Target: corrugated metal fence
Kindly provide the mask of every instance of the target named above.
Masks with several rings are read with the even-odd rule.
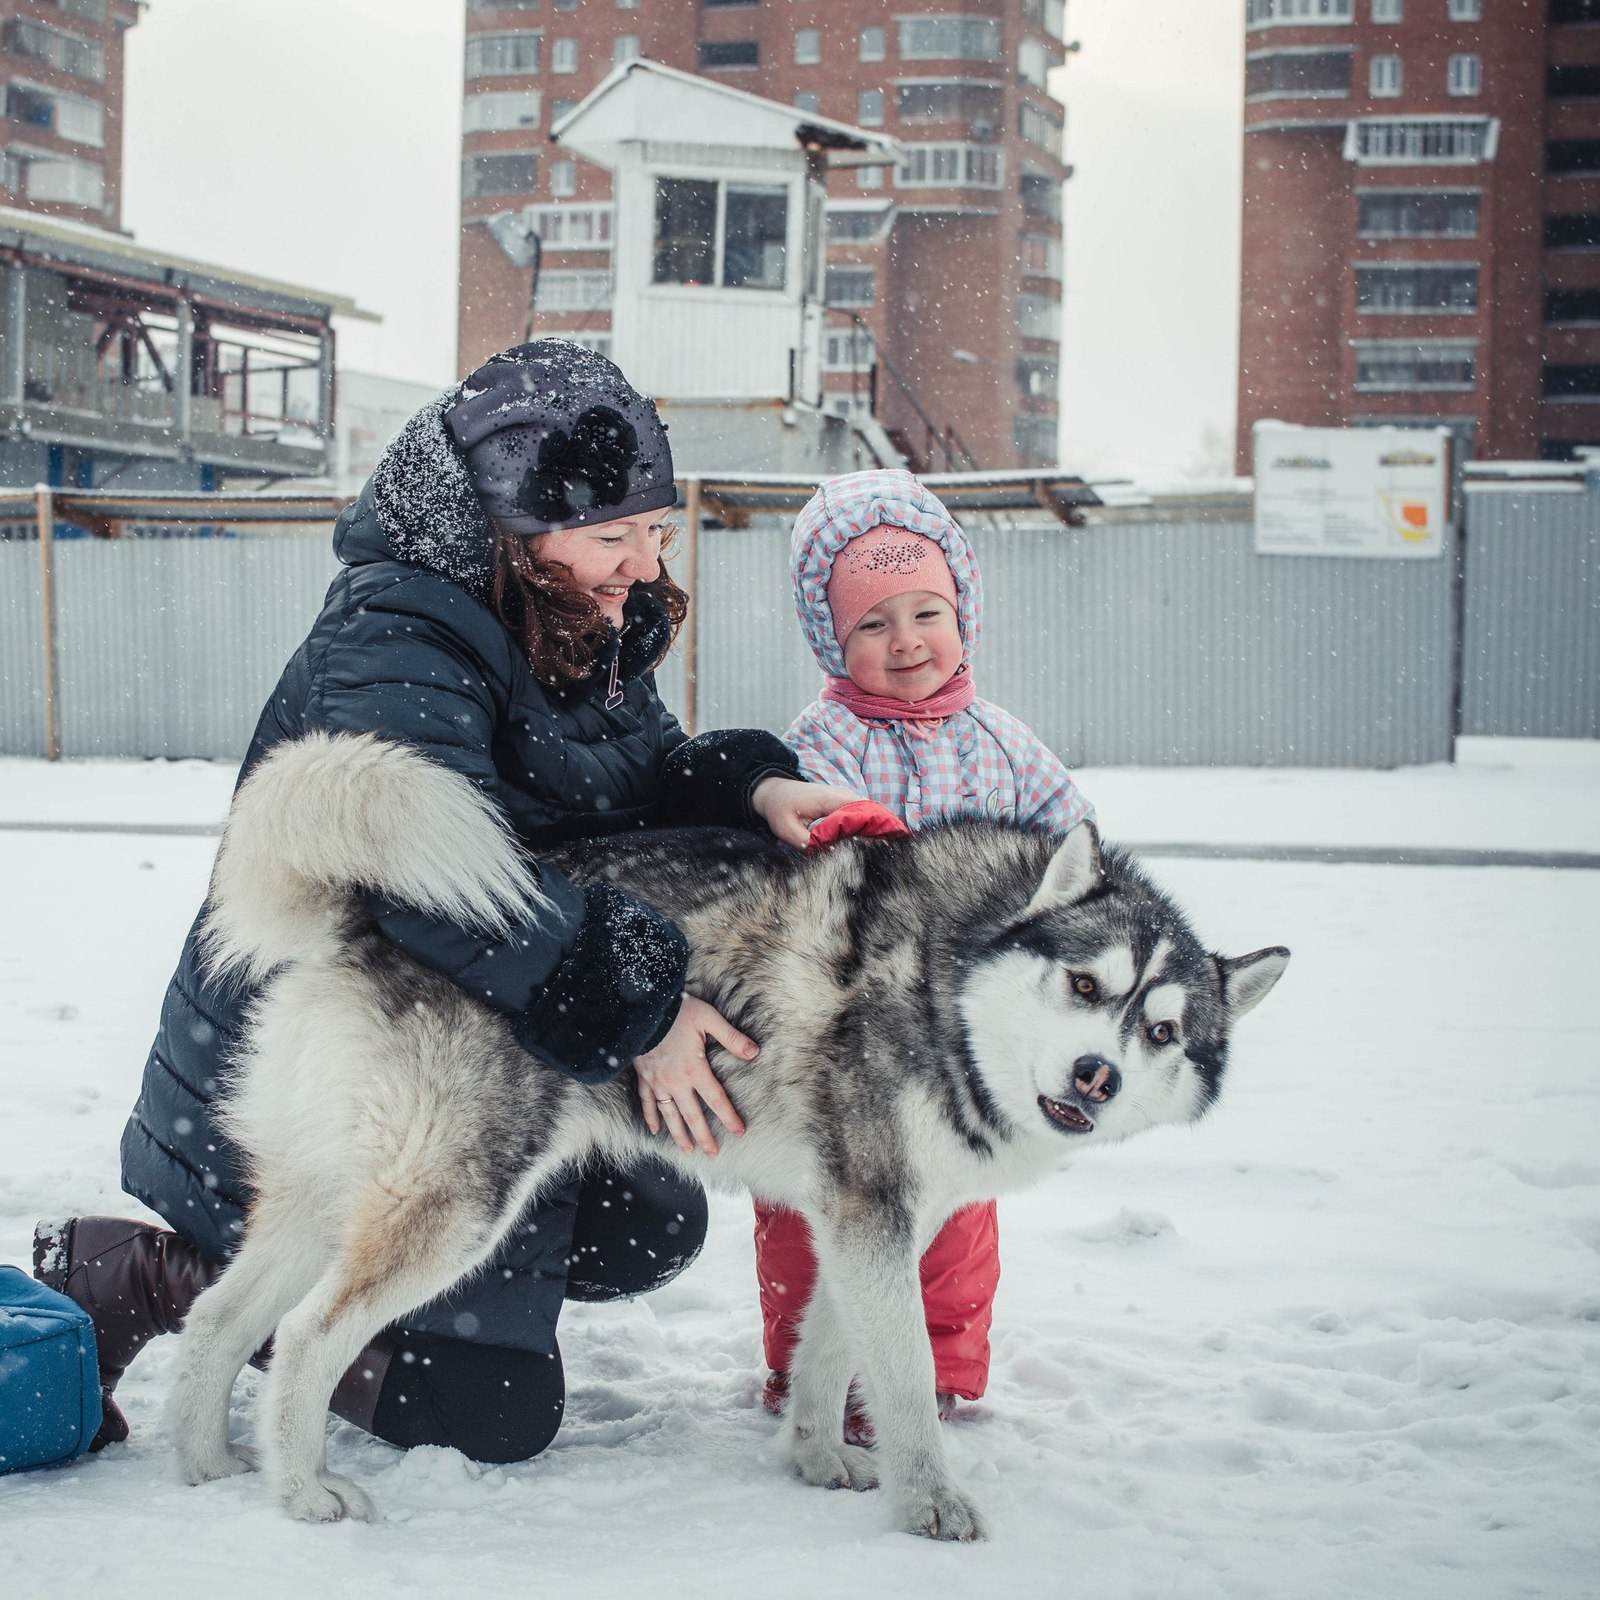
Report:
[[[1233,504],[1231,521],[1154,521],[1130,511],[1074,529],[1057,525],[974,530],[987,588],[985,639],[976,666],[979,691],[1019,715],[1072,764],[1258,764],[1386,766],[1449,759],[1456,711],[1456,616],[1462,616],[1461,728],[1463,732],[1595,736],[1600,634],[1595,595],[1600,499],[1567,489],[1469,494],[1465,594],[1458,592],[1454,563],[1256,556],[1250,526]],[[304,635],[335,569],[325,536],[56,542],[61,748],[69,756],[239,757],[282,664]],[[698,725],[782,727],[815,693],[818,678],[791,614],[783,528],[704,531],[699,549]],[[37,545],[0,542],[0,754],[44,754]],[[680,646],[658,676],[667,703],[683,707],[686,675]]]

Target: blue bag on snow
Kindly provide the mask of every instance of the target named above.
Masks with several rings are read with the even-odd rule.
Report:
[[[0,1473],[67,1462],[86,1452],[100,1425],[102,1413],[94,1333],[89,1315],[70,1299],[38,1283],[15,1266],[0,1264]]]

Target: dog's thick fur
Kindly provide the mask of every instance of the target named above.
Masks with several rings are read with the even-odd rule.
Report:
[[[277,747],[239,789],[215,867],[207,928],[212,962],[265,984],[226,1101],[227,1128],[247,1155],[254,1199],[240,1253],[190,1313],[172,1411],[182,1466],[195,1482],[242,1471],[254,1460],[228,1439],[228,1395],[243,1362],[275,1333],[259,1435],[264,1467],[291,1514],[313,1520],[373,1514],[365,1492],[324,1465],[325,1405],[340,1374],[377,1331],[479,1268],[540,1186],[599,1151],[624,1162],[650,1155],[806,1214],[822,1269],[794,1362],[784,1444],[800,1475],[813,1485],[873,1487],[881,1460],[908,1530],[952,1540],[983,1537],[982,1515],[950,1476],[941,1442],[916,1269],[921,1250],[953,1208],[1036,1179],[1079,1149],[1201,1116],[1217,1095],[1231,1025],[1273,987],[1289,953],[1274,947],[1230,962],[1205,952],[1176,908],[1085,824],[1061,841],[995,823],[952,824],[899,841],[852,841],[806,856],[753,836],[693,829],[562,849],[549,860],[578,879],[607,878],[671,916],[691,943],[689,986],[763,1046],[752,1063],[718,1050],[712,1062],[749,1127],[711,1159],[685,1156],[645,1128],[630,1072],[599,1088],[579,1085],[520,1050],[506,1021],[388,943],[365,912],[370,888],[494,932],[539,908],[535,878],[497,815],[462,778],[373,736],[317,736]],[[859,1373],[878,1435],[877,1456],[842,1442],[846,1388]]]

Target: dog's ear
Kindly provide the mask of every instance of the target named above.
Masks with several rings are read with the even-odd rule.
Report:
[[[1291,952],[1285,947],[1268,947],[1238,958],[1216,957],[1230,1023],[1245,1015],[1264,999],[1284,972]]]
[[[1063,909],[1079,902],[1101,885],[1104,875],[1098,836],[1093,824],[1085,821],[1073,827],[1049,862],[1042,880],[1024,914],[1032,915],[1055,909]]]

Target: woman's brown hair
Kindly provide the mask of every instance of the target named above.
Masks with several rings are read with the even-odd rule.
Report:
[[[507,534],[496,527],[492,599],[496,614],[522,648],[538,681],[551,686],[583,681],[592,674],[597,656],[613,635],[613,626],[595,600],[572,586],[570,569],[561,563],[538,560],[535,554],[538,537]],[[676,530],[669,524],[662,541],[663,566],[657,580],[638,586],[657,598],[669,622],[668,640],[655,664],[664,657],[688,613],[688,596],[669,577],[664,562]]]

